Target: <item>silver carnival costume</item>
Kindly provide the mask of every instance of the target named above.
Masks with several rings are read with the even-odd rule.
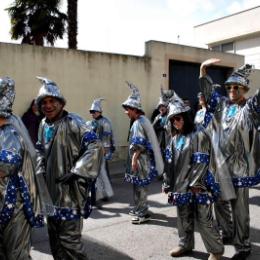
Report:
[[[161,94],[157,107],[160,111],[160,107],[164,107],[166,108],[162,111],[165,113],[161,113],[156,116],[152,124],[153,124],[154,129],[157,136],[163,158],[164,160],[165,158],[165,152],[166,146],[169,141],[171,137],[170,129],[169,128],[167,122],[168,124],[167,117],[167,108],[169,103],[169,99],[171,98],[173,94],[172,90],[163,90],[161,87]]]
[[[231,201],[233,222],[234,226],[233,243],[237,251],[232,259],[245,259],[250,254],[251,246],[249,235],[249,194],[248,187],[254,186],[260,182],[260,163],[259,138],[257,138],[257,133],[256,128],[259,124],[260,112],[260,96],[259,91],[252,97],[247,100],[244,98],[238,102],[233,102],[225,97],[221,97],[213,88],[211,78],[206,74],[200,78],[200,85],[201,89],[210,99],[210,106],[215,109],[214,116],[207,129],[210,134],[212,139],[216,163],[216,169],[217,177],[220,183],[222,201],[219,201],[216,213],[217,217],[222,215],[221,226],[225,229],[232,230],[232,225],[229,229],[231,217],[229,211],[228,202]],[[249,82],[248,77],[251,70],[251,65],[246,65],[237,70],[229,77],[225,83],[227,88],[231,88],[237,92],[241,86],[246,92],[249,88]],[[221,213],[217,212],[220,207]]]
[[[35,175],[36,154],[34,148],[27,131],[20,118],[17,117],[12,114],[12,106],[15,98],[14,81],[8,77],[0,78],[0,117],[5,123],[1,123],[0,130],[0,171],[1,175],[0,180],[0,253],[0,259],[16,260],[17,259],[31,259],[30,255],[31,237],[30,235],[31,227],[41,227],[44,223],[42,213],[53,213],[53,209],[51,201],[46,188],[44,180],[42,175]]]
[[[168,202],[177,207],[178,220],[177,221],[179,237],[179,246],[174,249],[169,253],[173,256],[180,256],[194,249],[194,224],[196,219],[202,239],[207,250],[211,255],[209,259],[218,259],[223,254],[224,248],[220,237],[216,229],[213,225],[212,204],[219,195],[219,186],[215,181],[213,174],[209,171],[210,157],[210,139],[204,131],[200,130],[195,130],[192,119],[189,114],[190,108],[175,94],[169,105],[168,120],[183,120],[183,126],[185,130],[178,130],[171,140],[167,147],[166,154],[166,159],[170,165],[170,169],[164,177],[164,182],[163,189],[168,195]]]
[[[128,84],[132,91],[132,93],[122,105],[125,110],[129,109],[138,111],[138,117],[134,121],[130,129],[129,142],[129,151],[127,167],[125,177],[125,181],[133,183],[134,189],[134,208],[130,212],[130,214],[136,216],[132,218],[132,223],[141,223],[147,219],[149,219],[148,211],[147,192],[147,187],[151,182],[155,178],[163,173],[163,167],[164,167],[159,145],[153,128],[150,122],[143,114],[143,109],[142,111],[140,96],[138,88],[132,84],[128,83]],[[137,161],[138,167],[137,171],[133,171],[131,164],[133,156],[136,152],[140,153]]]
[[[91,106],[90,111],[91,114],[98,112],[98,116],[93,119],[91,123],[93,130],[101,141],[104,149],[104,157],[101,164],[100,173],[97,178],[96,183],[96,199],[97,201],[101,199],[107,199],[112,197],[114,193],[110,182],[109,175],[108,161],[112,159],[112,156],[115,150],[114,135],[113,137],[112,125],[110,120],[102,115],[102,110],[101,101],[105,99],[100,98],[94,100]]]
[[[88,128],[84,120],[75,114],[69,113],[64,110],[65,100],[61,94],[59,89],[55,83],[45,78],[39,78],[42,83],[36,102],[41,110],[46,116],[42,121],[39,128],[37,147],[37,173],[43,173],[52,199],[55,206],[55,212],[54,216],[48,218],[48,230],[51,249],[54,259],[87,259],[85,248],[81,241],[82,217],[87,219],[91,212],[91,206],[89,192],[92,181],[96,178],[99,171],[101,154],[101,145],[97,140],[96,134]],[[47,109],[49,105],[48,101],[54,110],[58,106],[62,106],[60,117],[52,121],[48,120],[48,116],[52,113],[51,109]]]

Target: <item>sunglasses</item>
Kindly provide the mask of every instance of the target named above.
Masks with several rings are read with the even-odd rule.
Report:
[[[225,88],[229,91],[233,89],[233,90],[237,90],[242,87],[236,85],[234,86],[228,86]]]
[[[178,121],[178,122],[182,120],[183,118],[180,116],[173,116],[172,119],[172,121]]]

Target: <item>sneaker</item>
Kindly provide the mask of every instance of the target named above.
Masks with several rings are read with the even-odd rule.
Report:
[[[137,216],[133,217],[131,221],[133,225],[134,224],[139,224],[149,221],[151,218],[152,217],[148,214],[147,214],[143,216]]]
[[[251,251],[242,251],[235,253],[231,259],[236,260],[246,260],[247,258],[251,253]]]
[[[221,258],[222,254],[216,254],[210,253],[208,260],[221,260]]]
[[[128,214],[131,216],[136,216],[137,214],[135,210],[133,209],[131,209]]]
[[[177,257],[188,254],[192,252],[192,249],[188,249],[181,246],[177,246],[177,247],[173,249],[170,251],[170,255],[173,257]]]

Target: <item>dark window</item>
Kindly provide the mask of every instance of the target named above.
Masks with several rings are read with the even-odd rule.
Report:
[[[193,106],[196,107],[197,101],[197,94],[199,91],[199,83],[198,85],[200,63],[196,63],[186,62],[174,60],[169,60],[169,88],[175,90],[178,95],[182,98],[186,98],[190,100]],[[214,83],[218,83],[222,86],[225,81],[230,73],[232,72],[232,68],[216,66],[208,67],[208,73],[212,78]],[[222,93],[222,94],[226,94],[225,93],[224,87]]]
[[[228,42],[230,43],[225,43],[220,46],[222,46],[222,50],[223,52],[232,51],[234,50],[233,42]]]

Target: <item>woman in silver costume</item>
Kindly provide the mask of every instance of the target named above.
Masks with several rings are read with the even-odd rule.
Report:
[[[35,176],[35,168],[36,160],[34,147],[31,141],[27,131],[20,118],[12,114],[12,107],[15,96],[14,81],[8,77],[0,78],[0,259],[16,260],[19,259],[31,259],[30,255],[31,237],[30,235],[31,227],[43,227],[44,221],[42,213],[53,213],[53,209],[51,201],[45,186],[43,176],[39,175]]]
[[[159,145],[153,128],[149,120],[145,116],[141,104],[140,96],[138,88],[132,84],[128,83],[128,84],[132,91],[132,93],[122,105],[125,110],[125,112],[133,122],[130,130],[129,141],[129,152],[125,180],[132,183],[134,188],[134,208],[128,213],[133,216],[132,218],[132,224],[139,224],[150,220],[150,215],[148,212],[147,191],[147,187],[157,176],[162,174],[164,167]]]
[[[169,105],[168,119],[175,129],[176,133],[172,138],[167,147],[166,154],[166,158],[170,166],[170,170],[165,174],[164,178],[163,191],[168,194],[168,202],[177,207],[177,214],[178,218],[177,222],[179,237],[179,245],[170,252],[171,257],[176,257],[184,255],[192,251],[194,247],[194,222],[197,221],[200,233],[205,246],[210,255],[208,259],[213,260],[220,259],[224,251],[224,247],[219,234],[213,224],[212,204],[219,195],[219,187],[214,178],[213,174],[209,171],[210,157],[210,140],[206,134],[201,130],[196,131],[193,119],[190,114],[190,107],[185,104],[175,93]]]
[[[247,64],[234,71],[225,83],[228,97],[222,97],[214,88],[212,80],[207,73],[207,67],[220,61],[219,59],[209,59],[201,64],[200,77],[200,83],[201,91],[205,94],[213,113],[213,117],[207,127],[207,131],[211,137],[213,150],[216,163],[216,176],[220,184],[221,192],[221,199],[215,204],[216,217],[223,230],[223,235],[229,236],[227,240],[231,238],[236,250],[236,252],[232,259],[246,259],[251,251],[251,245],[249,235],[249,193],[248,188],[260,183],[260,151],[259,139],[257,135],[257,127],[259,126],[260,112],[260,94],[259,89],[253,97],[246,99],[245,95],[249,88],[249,75],[253,66]],[[230,203],[232,208],[232,216],[230,210]],[[233,219],[233,226],[231,225]]]
[[[54,259],[87,259],[86,251],[81,239],[81,234],[83,222],[82,218],[88,218],[91,212],[91,208],[90,187],[98,174],[100,166],[100,161],[102,157],[102,145],[97,139],[96,134],[88,128],[84,120],[76,114],[70,113],[64,110],[65,100],[56,84],[52,81],[45,78],[38,77],[42,83],[39,93],[36,100],[38,107],[45,116],[40,125],[39,129],[37,147],[37,173],[44,173],[48,188],[55,207],[55,214],[47,218],[48,229],[51,251]]]
[[[101,101],[105,99],[100,98],[94,100],[89,111],[93,118],[91,122],[91,127],[92,125],[93,130],[101,141],[103,146],[104,152],[104,158],[102,161],[100,171],[96,181],[96,188],[95,199],[94,204],[99,202],[101,200],[106,201],[113,196],[114,193],[111,185],[108,165],[108,161],[112,159],[112,156],[115,150],[115,146],[114,139],[111,122],[108,118],[103,116],[102,112]]]

